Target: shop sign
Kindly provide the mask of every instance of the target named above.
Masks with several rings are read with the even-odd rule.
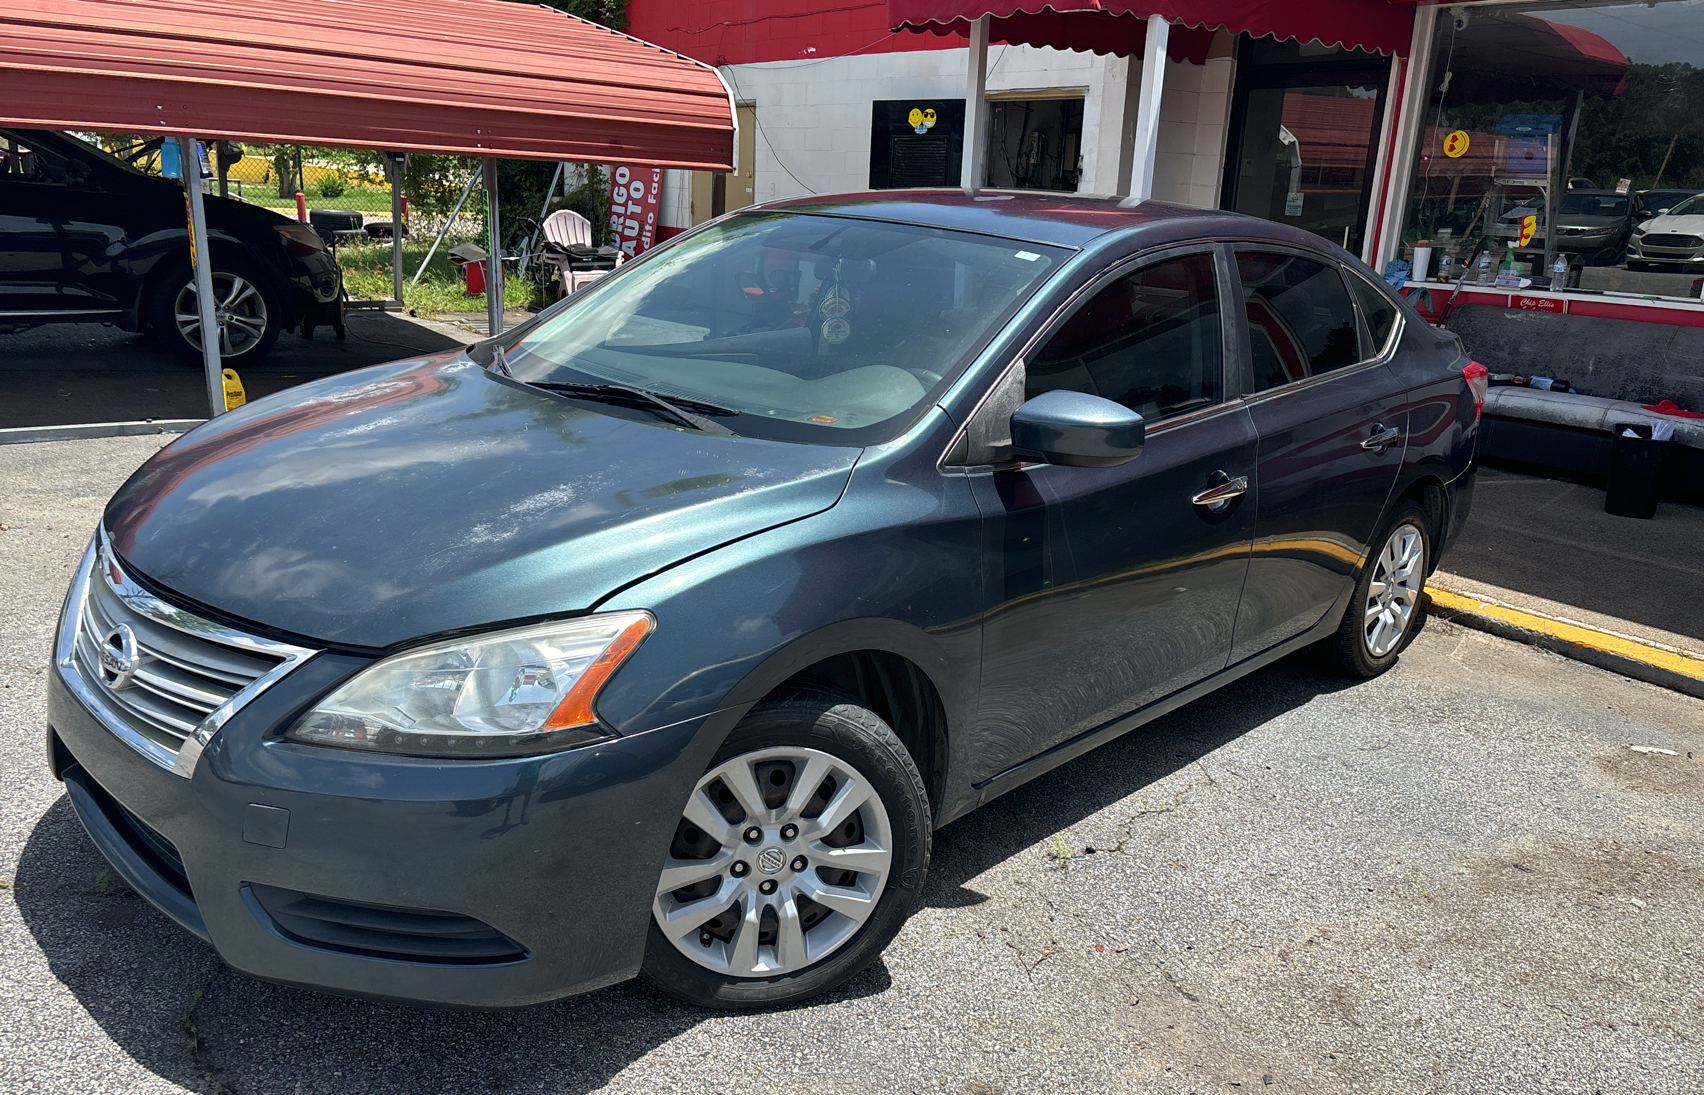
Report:
[[[1540,297],[1513,295],[1510,300],[1511,306],[1519,309],[1546,312],[1566,312],[1566,300],[1546,297]]]
[[[1470,144],[1470,137],[1467,131],[1458,129],[1448,134],[1444,140],[1443,147],[1446,156],[1453,158],[1460,158],[1468,151]]]
[[[1286,193],[1285,216],[1290,217],[1300,217],[1303,212],[1304,194],[1299,191],[1293,191]]]
[[[655,238],[663,173],[661,168],[617,165],[612,173],[610,202],[611,232],[618,237],[619,248],[631,257],[642,253],[652,245]]]

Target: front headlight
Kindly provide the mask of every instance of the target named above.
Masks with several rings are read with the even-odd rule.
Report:
[[[638,646],[654,625],[650,614],[624,611],[506,631],[400,654],[369,667],[340,687],[286,733],[288,740],[410,756],[458,758],[507,757],[554,751],[606,740],[614,735],[598,723],[592,705],[600,688]]]

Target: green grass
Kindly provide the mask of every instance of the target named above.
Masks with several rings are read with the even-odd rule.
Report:
[[[404,305],[416,314],[427,317],[452,312],[485,312],[487,305],[485,294],[470,296],[465,291],[464,273],[449,260],[445,247],[441,245],[418,284],[408,285],[429,243],[405,241],[403,247]],[[344,281],[351,297],[358,299],[391,299],[393,290],[391,267],[392,247],[386,243],[343,246],[338,249],[338,257],[344,272]],[[505,278],[504,305],[511,308],[532,306],[538,293],[536,283],[510,273]]]

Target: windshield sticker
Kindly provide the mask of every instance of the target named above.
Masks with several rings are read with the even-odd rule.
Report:
[[[827,425],[839,421],[838,417],[824,414],[813,414],[807,417],[808,422]]]
[[[821,335],[826,342],[837,345],[845,341],[851,333],[851,327],[848,321],[843,318],[832,318],[825,321],[821,328]]]
[[[1021,250],[1014,253],[1014,257],[1025,261],[1032,262],[1041,258],[1041,254],[1027,251]]]

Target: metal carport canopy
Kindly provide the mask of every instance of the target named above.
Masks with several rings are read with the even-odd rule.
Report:
[[[5,0],[0,5],[0,121],[24,127],[159,134],[510,158],[611,162],[731,172],[734,123],[730,96],[715,68],[545,6],[489,0]]]

